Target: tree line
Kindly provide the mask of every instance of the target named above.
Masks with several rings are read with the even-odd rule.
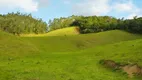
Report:
[[[23,14],[19,12],[15,13],[9,13],[5,15],[0,14],[0,30],[1,30],[17,35],[23,34],[34,33],[38,34],[39,33],[43,33],[47,32],[47,23],[42,21],[42,19],[37,19],[33,18],[31,14]]]
[[[117,27],[118,25],[119,27],[119,29],[129,31],[129,32],[142,34],[142,17],[138,17],[136,16],[132,19],[125,19],[127,20],[122,19],[120,20],[119,18],[118,23]]]
[[[56,18],[52,20],[49,20],[48,24],[41,19],[39,19],[33,18],[31,14],[23,14],[19,12],[15,13],[9,13],[4,15],[0,14],[0,30],[1,30],[17,35],[24,34],[37,33],[35,34],[43,33],[47,33],[45,32],[50,31],[67,27],[75,26],[80,28],[80,33],[84,34],[89,33],[93,33],[105,31],[118,29],[127,31],[135,33],[139,33],[142,34],[142,17],[135,17],[132,19],[127,19],[121,18],[123,19],[118,19],[114,17],[110,16],[76,16],[74,15],[67,17]]]
[[[142,33],[142,17],[134,17],[134,19],[127,19],[121,18],[123,19],[118,19],[114,17],[108,16],[73,16],[75,15],[65,18],[61,17],[62,18],[55,18],[54,20],[50,20],[49,22],[49,26],[51,31],[54,30],[67,27],[75,26],[80,28],[80,32],[84,34],[88,33],[92,33],[105,31],[118,29],[127,31],[135,33]]]

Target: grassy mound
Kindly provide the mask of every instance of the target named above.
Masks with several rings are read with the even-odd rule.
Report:
[[[29,41],[37,47],[42,51],[44,51],[48,53],[53,52],[68,51],[66,52],[71,51],[75,51],[88,48],[100,45],[104,45],[118,42],[124,41],[133,40],[137,39],[142,38],[142,35],[132,34],[124,31],[116,30],[111,30],[113,31],[100,32],[102,33],[86,34],[74,35],[70,36],[72,35],[66,36],[60,36],[44,37],[23,37],[23,39],[25,39]]]
[[[107,59],[105,60],[110,59],[118,62],[129,63],[137,63],[141,65],[142,67],[142,62],[141,64],[142,59],[140,58],[142,58],[141,54],[142,52],[141,47],[142,49],[142,39],[138,39],[136,40],[126,41],[118,43],[101,46],[96,47],[98,48],[92,48],[84,50],[83,49],[83,53],[95,54],[96,55],[101,57],[103,55],[107,55],[103,57],[101,58],[103,59]]]
[[[38,37],[51,36],[65,36],[72,35],[76,35],[80,34],[79,31],[80,30],[76,27],[69,27],[67,28],[59,29],[49,32],[45,34],[23,34],[20,36],[25,37]]]
[[[6,55],[9,56],[18,56],[31,53],[35,53],[38,49],[32,44],[27,41],[25,41],[17,37],[7,33],[0,31],[0,56]]]

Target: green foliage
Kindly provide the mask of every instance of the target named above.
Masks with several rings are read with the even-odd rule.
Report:
[[[50,19],[49,23],[51,30],[54,30],[70,26],[78,26],[80,28],[80,32],[83,33],[88,33],[99,32],[104,31],[117,29],[117,19],[113,17],[105,16],[86,16],[88,17],[82,16],[73,16],[75,15],[65,18],[55,19],[52,21]]]
[[[135,33],[142,33],[142,17],[136,18],[138,17],[134,17],[134,19],[128,19],[124,20],[124,18],[120,19],[117,19],[113,17],[109,16],[75,16],[73,15],[66,18],[64,17],[59,18],[55,18],[52,22],[52,20],[49,20],[49,29],[48,26],[45,21],[44,23],[42,20],[43,19],[37,19],[33,18],[31,14],[23,14],[19,12],[15,13],[9,13],[5,15],[0,15],[0,29],[7,32],[17,35],[23,34],[34,33],[38,34],[41,33],[45,33],[45,32],[54,30],[68,27],[75,26],[80,28],[80,33],[84,33],[82,34],[89,33],[93,33],[105,31],[119,29],[124,30]]]
[[[79,26],[81,31],[81,33],[88,33],[99,32],[104,31],[117,29],[117,19],[112,17],[106,16],[90,16],[88,17],[82,17],[75,20],[72,24],[74,26]]]
[[[70,25],[74,22],[77,17],[78,19],[78,16],[73,16],[75,15],[65,18],[63,17],[59,18],[55,18],[52,22],[52,20],[49,20],[49,24],[48,22],[50,29],[50,31],[63,28],[70,27]]]
[[[31,16],[31,14],[23,14],[18,12],[16,13],[9,13],[5,15],[0,15],[0,29],[7,32],[17,35],[23,34],[26,33],[37,33],[35,34],[41,33],[45,33],[47,30],[47,24],[40,19],[36,19]]]
[[[107,16],[85,16],[87,17],[83,16],[69,16],[71,17],[63,18],[55,18],[52,22],[50,19],[49,24],[49,25],[52,31],[53,30],[54,30],[66,27],[72,26],[76,26],[80,28],[80,32],[84,34],[87,33],[93,33],[105,31],[119,29],[124,30],[135,33],[140,33],[141,35],[142,31],[142,17],[136,18],[138,17],[134,17],[134,19],[128,19],[124,20],[124,18],[120,19],[117,19],[113,17]]]
[[[119,27],[120,25],[120,29],[124,30],[135,33],[139,33],[142,34],[142,17],[136,18],[138,17],[134,17],[134,19],[129,19],[120,21],[118,24]]]

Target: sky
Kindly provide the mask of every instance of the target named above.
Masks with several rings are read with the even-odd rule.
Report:
[[[24,13],[30,13],[36,18],[41,18],[45,21],[48,22],[50,18],[52,21],[52,19],[62,17],[67,17],[73,15],[94,16],[92,15],[103,16],[112,16],[117,18],[121,18],[123,17],[127,19],[130,19],[134,17],[135,16],[142,17],[142,0],[0,0],[0,14],[6,14],[12,12],[16,12],[18,11]]]

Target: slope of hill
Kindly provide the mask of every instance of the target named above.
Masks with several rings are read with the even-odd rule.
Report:
[[[120,62],[127,63],[137,63],[142,66],[141,60],[142,62],[142,55],[141,57],[142,49],[141,51],[142,45],[142,39],[139,39],[135,40],[123,41],[121,42],[112,44],[101,46],[91,48],[80,51],[81,55],[82,53],[85,54],[94,55],[95,58],[95,56],[101,58],[99,59],[104,59],[108,60],[109,59]],[[106,56],[103,56],[104,55]]]
[[[79,31],[80,30],[76,27],[69,27],[67,28],[59,29],[49,32],[45,34],[23,34],[20,36],[25,37],[38,37],[51,36],[63,36],[72,35],[76,35],[80,34]]]
[[[99,32],[101,33],[85,34],[65,36],[56,36],[48,37],[50,36],[46,37],[23,37],[23,39],[25,39],[36,45],[36,47],[37,47],[41,50],[47,52],[51,52],[68,51],[74,51],[82,49],[86,49],[87,48],[96,46],[101,45],[109,44],[123,41],[133,40],[137,39],[142,38],[142,35],[128,33],[128,32],[117,30],[111,30],[113,31]]]
[[[91,74],[94,78],[92,79],[96,80],[100,79],[111,80],[142,80],[142,76],[133,77],[132,79],[130,78],[128,78],[127,74],[122,71],[117,71],[109,69],[106,69],[108,68],[102,66],[99,62],[101,60],[111,60],[115,61],[119,63],[128,64],[137,64],[142,67],[142,56],[141,56],[142,51],[141,47],[142,49],[142,39],[138,39],[136,40],[124,41],[117,43],[106,45],[96,47],[88,49],[83,50],[78,52],[79,54],[77,55],[80,55],[79,62],[83,61],[82,64],[84,64],[84,67],[79,66],[84,70],[83,72],[82,70],[82,74],[86,70],[89,76],[89,72],[93,73]],[[86,69],[84,68],[85,66],[87,67]],[[91,75],[90,78],[91,80]]]
[[[118,62],[133,63],[137,63],[142,66],[141,61],[142,57],[141,55],[142,49],[141,51],[142,43],[142,39],[139,40],[127,41],[113,44],[105,45],[98,46],[93,48],[80,51],[76,52],[60,52],[52,54],[42,53],[37,55],[26,57],[10,61],[7,61],[0,63],[4,66],[0,66],[2,69],[0,73],[1,75],[0,79],[3,80],[104,80],[102,79],[109,80],[141,80],[142,78],[142,77],[127,78],[127,74],[126,74],[120,71],[116,71],[108,69],[99,64],[99,61],[103,59],[107,59],[114,60]],[[22,66],[19,65],[22,64]],[[6,74],[1,74],[4,73]]]
[[[0,32],[0,56],[1,54],[0,61],[0,80],[105,80],[142,80],[142,78],[140,77],[128,78],[126,74],[120,71],[115,71],[108,69],[105,68],[101,65],[99,63],[100,60],[105,59],[113,60],[117,62],[130,63],[136,63],[142,66],[142,62],[141,64],[142,58],[141,54],[142,52],[142,35],[134,34],[118,30],[112,30],[114,31],[109,31],[98,33],[93,34],[73,35],[64,36],[32,37],[16,37],[8,34],[4,32]],[[14,57],[10,58],[8,57],[12,55],[13,56],[17,56],[16,58]],[[27,55],[22,57],[21,58],[20,53],[21,55],[25,54]],[[39,53],[31,56],[32,53]]]
[[[8,55],[14,56],[18,56],[30,53],[35,53],[35,51],[39,50],[32,44],[27,41],[25,41],[17,37],[12,35],[5,32],[0,31],[0,54],[1,56],[5,55],[9,56]]]

